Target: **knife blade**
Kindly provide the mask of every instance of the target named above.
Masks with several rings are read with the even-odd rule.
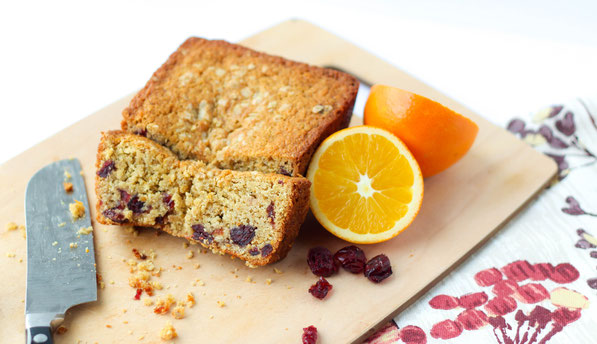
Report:
[[[79,161],[75,159],[66,159],[49,164],[33,175],[27,186],[25,198],[25,209],[27,248],[27,281],[25,319],[28,344],[52,343],[52,331],[63,321],[65,312],[72,306],[97,300],[96,267],[92,232],[87,229],[91,226],[91,220],[87,195]],[[68,207],[79,200],[85,208],[85,215],[75,219]],[[71,182],[74,189],[70,192],[66,192],[63,182]]]

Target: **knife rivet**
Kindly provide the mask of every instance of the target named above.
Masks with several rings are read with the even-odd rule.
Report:
[[[33,342],[36,343],[43,343],[47,342],[48,338],[45,334],[39,333],[33,337]]]

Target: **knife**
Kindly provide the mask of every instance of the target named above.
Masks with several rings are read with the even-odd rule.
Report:
[[[75,305],[97,300],[96,272],[93,234],[81,229],[91,227],[91,221],[86,191],[79,161],[75,159],[68,159],[52,163],[39,170],[30,180],[27,186],[25,198],[25,207],[27,247],[27,281],[25,319],[27,344],[53,344],[52,331],[58,327],[63,320],[67,309]],[[75,220],[68,206],[76,200],[81,202],[85,208],[85,215]],[[67,193],[63,182],[72,183],[73,190]]]

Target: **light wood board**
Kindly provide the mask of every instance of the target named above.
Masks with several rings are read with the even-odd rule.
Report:
[[[197,254],[191,259],[186,258],[188,249],[197,252],[198,247],[183,248],[183,240],[165,235],[157,236],[154,230],[142,231],[137,238],[122,228],[94,224],[98,271],[106,283],[105,289],[100,289],[98,302],[75,307],[67,313],[66,326],[69,332],[55,337],[59,343],[137,343],[161,343],[157,332],[170,320],[180,334],[175,343],[299,343],[303,327],[314,324],[319,330],[322,343],[345,343],[363,340],[379,325],[398,313],[480,246],[546,185],[557,169],[553,161],[461,105],[402,71],[347,42],[306,22],[293,19],[243,41],[249,47],[293,59],[345,70],[368,82],[389,84],[427,96],[473,119],[480,127],[479,135],[471,151],[458,163],[443,173],[425,180],[425,196],[420,213],[410,228],[393,240],[381,244],[362,246],[369,257],[382,253],[389,255],[395,272],[393,277],[376,286],[363,277],[342,271],[329,279],[335,288],[325,301],[318,301],[306,291],[316,280],[307,267],[306,252],[311,247],[322,244],[334,251],[347,244],[327,233],[310,215],[289,255],[280,263],[257,269],[246,268],[240,261],[213,254]],[[0,166],[0,265],[3,275],[0,279],[0,338],[7,343],[18,343],[24,340],[25,261],[25,241],[18,231],[6,232],[2,227],[10,220],[24,225],[23,200],[26,183],[36,170],[59,158],[78,157],[82,163],[91,205],[97,201],[93,191],[95,154],[101,131],[118,128],[122,110],[130,99],[129,95],[57,134]],[[192,290],[197,300],[197,306],[187,310],[186,319],[176,320],[169,315],[154,315],[151,308],[133,300],[134,290],[128,286],[129,269],[123,259],[133,258],[132,249],[154,249],[157,253],[156,265],[165,268],[160,278],[154,278],[170,289],[158,291],[158,295],[169,293],[181,299]],[[191,285],[196,278],[205,281],[205,286]],[[225,302],[226,307],[218,308],[217,300]],[[273,272],[274,267],[284,272],[280,275]],[[9,258],[4,253],[14,253],[17,257]],[[267,278],[274,280],[270,286],[265,283]],[[246,282],[248,275],[257,283]]]

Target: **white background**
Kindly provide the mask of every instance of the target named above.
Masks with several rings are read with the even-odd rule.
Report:
[[[95,1],[4,1],[0,5],[0,112],[2,116],[0,142],[0,162],[5,161],[102,107],[143,86],[154,70],[190,35],[237,41],[289,18],[306,19],[368,50],[430,84],[500,125],[513,115],[522,115],[547,105],[575,97],[597,94],[597,2],[574,0],[564,1],[472,0],[442,1],[268,1]]]

